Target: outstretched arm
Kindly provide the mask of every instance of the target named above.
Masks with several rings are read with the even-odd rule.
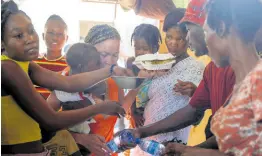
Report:
[[[47,103],[56,111],[57,111],[61,108],[61,104],[59,100],[56,96],[54,92],[53,91],[47,99]]]
[[[15,62],[11,61],[2,61],[1,64],[2,81],[1,85],[15,100],[24,111],[34,119],[43,127],[48,130],[56,130],[66,128],[68,127],[84,121],[93,116],[103,112],[103,113],[110,114],[115,113],[119,114],[124,115],[124,109],[114,102],[111,102],[111,104],[105,104],[95,105],[85,108],[77,110],[68,111],[62,112],[57,112],[49,105],[46,102],[36,90],[33,85],[30,79],[26,74]]]
[[[175,143],[169,143],[166,147],[163,155],[175,155],[192,156],[227,156],[227,155],[223,153],[218,150],[205,149],[201,148],[186,146],[181,144]]]
[[[47,88],[51,90],[60,90],[68,92],[76,92],[83,91],[88,88],[101,81],[111,76],[111,74],[121,75],[132,75],[132,71],[116,66],[112,69],[112,74],[109,67],[103,68],[95,71],[78,74],[70,76],[63,76],[58,73],[45,69],[33,62],[31,62],[30,65],[30,77],[33,82],[37,85]]]
[[[204,142],[194,147],[197,147],[209,149],[218,149],[218,144],[217,144],[215,136],[213,136],[209,138]]]
[[[195,120],[196,112],[197,112],[195,108],[194,109],[191,105],[187,105],[187,106],[177,111],[171,115],[166,118],[155,123],[151,124],[147,126],[141,127],[135,130],[135,133],[136,137],[141,137],[143,138],[159,134],[160,133],[165,133],[178,130],[186,127],[192,124],[197,120]]]

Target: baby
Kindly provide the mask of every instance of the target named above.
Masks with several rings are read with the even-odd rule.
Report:
[[[66,76],[71,75],[80,74],[78,73],[88,72],[92,71],[97,70],[100,68],[100,56],[95,47],[89,44],[83,43],[77,43],[73,45],[72,45],[68,51],[66,55],[66,59],[67,63],[70,68],[70,70],[68,71],[64,71],[62,74]],[[105,95],[106,86],[105,82],[101,82],[83,92],[71,93],[56,90],[54,91],[57,98],[60,102],[62,106],[62,111],[78,109],[92,105],[102,102],[101,98]],[[82,123],[69,128],[69,131],[80,133],[88,134],[90,133],[90,129],[89,124],[91,123],[95,123],[95,119],[91,119]]]

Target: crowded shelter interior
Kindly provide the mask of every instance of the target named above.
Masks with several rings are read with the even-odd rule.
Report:
[[[10,156],[148,156],[262,156],[262,0],[1,0],[1,155]]]

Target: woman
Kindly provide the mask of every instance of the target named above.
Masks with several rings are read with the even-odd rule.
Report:
[[[230,64],[234,71],[236,76],[236,84],[229,100],[214,116],[212,120],[211,130],[215,134],[219,147],[220,151],[226,154],[241,155],[262,155],[262,106],[262,96],[261,92],[262,86],[262,63],[257,54],[257,51],[254,43],[256,34],[260,28],[262,23],[262,3],[258,0],[241,1],[233,0],[212,0],[208,3],[207,10],[207,19],[204,28],[206,32],[206,38],[211,57],[216,65],[220,67]],[[220,26],[216,25],[220,22]],[[216,50],[216,54],[212,52]],[[214,43],[220,43],[219,45]]]
[[[188,46],[186,40],[186,36],[187,32],[184,25],[178,25],[177,22],[180,21],[184,14],[178,10],[175,17],[169,15],[165,18],[163,30],[166,32],[166,36],[165,41],[169,52],[176,57],[176,62],[170,70],[169,72],[162,76],[153,79],[148,91],[149,100],[145,107],[144,114],[145,121],[144,126],[154,123],[167,117],[171,114],[188,104],[191,95],[191,91],[186,93],[181,94],[172,90],[174,86],[181,81],[189,81],[197,86],[202,78],[202,74],[204,69],[204,65],[203,65],[191,57],[188,56],[187,51]],[[173,132],[161,134],[146,139],[149,140],[154,140],[162,143],[172,141],[179,142],[185,144],[187,143],[188,136],[190,131],[190,126],[181,130]],[[137,148],[136,148],[133,155],[148,155]],[[178,90],[180,92],[180,86]]]
[[[262,155],[262,96],[261,92],[262,86],[262,62],[257,54],[257,51],[255,45],[255,37],[261,27],[262,11],[262,5],[261,1],[257,0],[242,1],[236,0],[210,0],[207,5],[207,18],[204,28],[206,32],[206,39],[211,58],[218,67],[223,67],[230,64],[236,74],[236,84],[231,95],[223,107],[220,108],[213,117],[211,124],[211,129],[215,136],[219,147],[219,151],[198,149],[197,151],[190,148],[185,148],[181,151],[177,146],[173,146],[173,151],[170,144],[167,152],[180,153],[190,156],[218,155],[251,156],[258,156]]]
[[[114,102],[90,107],[81,110],[62,112],[55,112],[52,108],[48,106],[46,102],[34,88],[33,83],[51,89],[63,90],[69,92],[83,91],[84,89],[89,87],[97,82],[109,77],[113,73],[120,74],[127,73],[127,71],[116,66],[106,67],[100,70],[89,73],[85,73],[74,76],[64,77],[56,73],[46,70],[32,61],[38,58],[39,50],[39,38],[35,31],[30,18],[22,11],[18,9],[17,5],[12,1],[2,3],[1,10],[1,53],[2,86],[1,90],[2,112],[1,124],[2,128],[1,132],[2,140],[2,154],[13,155],[11,154],[34,155],[47,155],[50,153],[44,149],[41,140],[41,134],[39,126],[51,131],[62,129],[83,121],[97,114],[102,113],[108,114],[115,113],[124,115],[124,110]]]
[[[100,55],[101,64],[101,68],[107,68],[117,64],[119,54],[120,42],[120,36],[116,29],[108,25],[97,25],[92,27],[85,38],[85,42],[91,44],[95,46]],[[113,138],[114,132],[114,128],[118,117],[111,116],[106,118],[102,115],[98,115],[93,118],[97,122],[90,125],[92,135],[80,134],[72,133],[73,137],[75,138],[76,142],[84,146],[94,153],[98,153],[98,152],[102,153],[101,147],[107,146],[102,142],[104,141],[99,141],[99,144],[94,143],[95,140],[97,140],[97,136],[101,136],[105,138],[105,142],[109,141]],[[124,99],[124,94],[123,90],[119,88],[116,84],[113,79],[109,78],[106,82],[105,98],[104,99],[108,100],[117,101],[122,104]]]

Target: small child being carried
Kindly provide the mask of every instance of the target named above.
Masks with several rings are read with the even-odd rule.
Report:
[[[89,72],[100,69],[100,56],[95,47],[89,44],[83,43],[77,43],[73,45],[72,45],[68,51],[66,55],[66,59],[67,63],[70,68],[70,70],[69,71],[65,71],[62,73],[64,76],[73,75],[85,72]],[[60,101],[62,108],[63,111],[70,110],[78,109],[103,102],[102,98],[105,94],[106,86],[105,82],[100,82],[92,87],[83,92],[71,93],[55,90],[54,92],[58,100]],[[80,133],[88,134],[90,133],[90,129],[89,124],[91,123],[95,123],[95,119],[91,119],[89,120],[69,128],[69,131]]]

